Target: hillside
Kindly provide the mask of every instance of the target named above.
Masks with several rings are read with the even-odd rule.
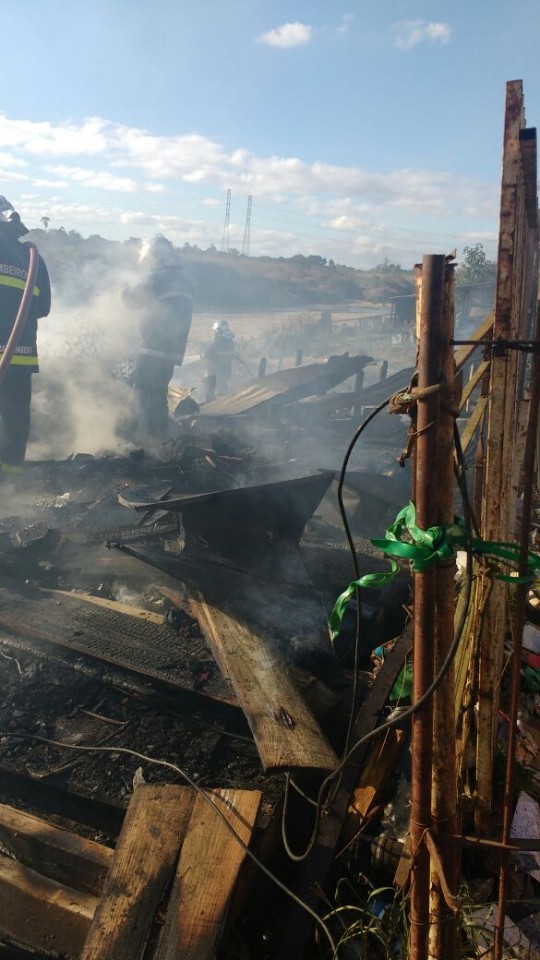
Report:
[[[386,262],[375,270],[363,271],[335,263],[320,257],[296,255],[290,258],[246,257],[235,252],[223,253],[211,248],[205,251],[185,245],[181,252],[188,266],[194,289],[196,311],[238,311],[300,309],[304,307],[337,306],[353,301],[364,300],[381,303],[391,297],[414,292],[412,272]],[[123,242],[108,240],[96,235],[84,239],[78,232],[59,230],[34,230],[27,237],[35,242],[47,263],[53,285],[67,302],[87,302],[100,289],[114,288],[127,272],[137,269],[138,240],[134,238]]]

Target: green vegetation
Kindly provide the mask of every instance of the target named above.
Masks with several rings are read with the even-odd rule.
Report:
[[[456,270],[456,285],[463,286],[471,284],[486,283],[490,281],[494,281],[496,276],[496,262],[487,259],[482,243],[478,243],[473,247],[466,246],[463,250],[464,258]]]
[[[196,307],[198,311],[222,310],[228,312],[334,307],[354,301],[367,300],[376,303],[384,302],[390,297],[414,293],[414,284],[412,273],[386,260],[373,270],[361,271],[315,255],[272,258],[268,257],[245,257],[234,251],[223,253],[212,247],[204,251],[195,246],[185,244],[181,251],[188,266],[194,289]],[[54,288],[61,292],[63,299],[73,303],[89,301],[98,290],[113,289],[124,281],[125,271],[137,268],[138,239],[132,238],[123,242],[107,240],[97,235],[85,238],[75,231],[51,228],[33,231],[29,237],[37,244],[47,263]]]

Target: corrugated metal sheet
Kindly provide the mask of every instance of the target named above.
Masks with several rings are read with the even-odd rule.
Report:
[[[324,392],[334,386],[353,376],[371,362],[371,358],[364,356],[351,357],[346,354],[342,356],[331,357],[324,362],[314,363],[276,372],[250,382],[240,390],[227,396],[218,398],[204,405],[201,409],[199,416],[213,417],[232,416],[245,413],[273,401],[289,402]]]

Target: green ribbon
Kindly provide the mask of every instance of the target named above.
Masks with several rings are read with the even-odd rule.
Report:
[[[387,530],[383,539],[371,539],[370,542],[389,557],[391,568],[387,573],[367,574],[352,582],[337,599],[329,619],[332,640],[338,636],[347,605],[360,587],[380,587],[391,581],[400,569],[396,559],[407,560],[413,573],[422,573],[437,563],[455,558],[456,547],[468,547],[465,528],[461,520],[455,516],[453,524],[436,526],[423,530],[416,525],[415,505],[411,502],[399,512],[393,524]],[[514,544],[472,538],[469,543],[476,556],[491,557],[510,565],[519,565],[520,547]],[[508,575],[494,572],[495,579],[515,584],[533,582],[540,569],[540,556],[528,550],[527,561],[529,572],[526,576]]]

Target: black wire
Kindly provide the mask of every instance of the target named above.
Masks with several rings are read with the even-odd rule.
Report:
[[[465,475],[466,466],[456,422],[454,428],[454,442],[458,463],[461,469],[461,481],[459,485],[462,497],[467,560],[466,569],[466,587],[465,600],[454,636],[438,674],[424,693],[418,700],[402,713],[390,718],[358,740],[343,756],[338,766],[323,782],[319,790],[315,823],[312,834],[303,854],[294,854],[288,843],[285,827],[285,815],[287,806],[288,786],[286,789],[282,821],[282,838],[288,857],[295,862],[301,862],[309,856],[316,840],[326,794],[336,778],[341,776],[347,764],[358,749],[365,744],[391,729],[402,724],[420,710],[442,683],[452,664],[459,647],[469,612],[473,582],[472,523],[472,515]],[[341,490],[347,465],[355,444],[370,421],[391,402],[391,396],[373,411],[359,427],[350,443],[343,463],[340,480]],[[346,523],[346,531],[355,564],[355,570],[359,569],[348,521]]]

